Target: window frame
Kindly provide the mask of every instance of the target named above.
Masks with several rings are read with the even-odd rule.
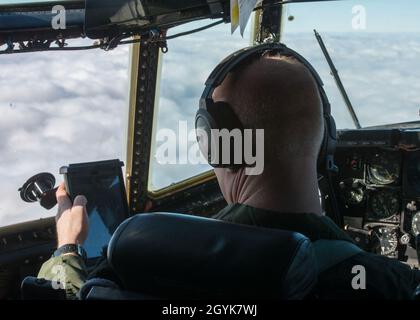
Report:
[[[140,48],[139,43],[132,46],[131,59],[131,69],[130,96],[129,101],[130,105],[129,110],[128,148],[127,156],[126,177],[127,194],[130,202],[130,189],[133,187],[131,181],[133,166],[133,151],[134,121],[135,110],[136,106],[137,84],[136,80],[140,69],[138,56]],[[147,173],[147,198],[154,200],[159,200],[188,189],[215,179],[216,177],[213,169],[208,170],[201,173],[156,190],[151,190],[149,182],[152,174],[152,167],[149,165],[149,169]],[[154,142],[157,124],[157,115],[159,104],[159,91],[162,66],[164,56],[160,52],[158,62],[156,80],[156,89],[154,103],[153,121],[150,145],[149,164],[151,163],[155,143]],[[254,44],[258,33],[259,19],[253,18],[248,22],[251,24],[251,40]],[[257,17],[260,12],[258,10],[254,16]]]

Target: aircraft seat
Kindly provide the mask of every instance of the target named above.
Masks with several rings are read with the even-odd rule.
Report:
[[[302,299],[306,297],[314,286],[317,278],[316,261],[310,240],[300,233],[272,229],[260,228],[189,215],[166,213],[144,213],[129,218],[119,226],[112,238],[108,247],[108,261],[123,284],[121,292],[141,293],[147,297],[170,298],[255,298]],[[86,293],[85,299],[96,299],[106,297],[106,287],[96,298],[94,291],[98,289],[93,286],[90,293]],[[111,294],[109,298],[114,298],[119,296]],[[115,292],[115,287],[110,291]]]

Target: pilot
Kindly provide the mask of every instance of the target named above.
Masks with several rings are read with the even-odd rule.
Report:
[[[214,218],[236,223],[294,231],[304,234],[313,242],[320,240],[341,240],[352,242],[348,235],[324,214],[320,201],[318,185],[317,163],[324,132],[324,123],[322,105],[316,81],[306,66],[292,57],[275,54],[262,56],[241,67],[233,70],[213,93],[213,100],[227,102],[233,110],[245,128],[264,128],[265,149],[264,170],[261,175],[247,175],[244,166],[238,169],[214,168],[223,195],[228,204]],[[335,264],[319,275],[318,284],[313,296],[324,299],[412,299],[415,291],[420,282],[420,271],[414,270],[397,260],[362,251]],[[365,269],[366,286],[354,286],[354,266],[361,266]]]
[[[244,167],[235,169],[225,168],[216,168],[215,172],[223,195],[228,205],[217,214],[213,218],[241,224],[295,231],[304,234],[313,241],[322,240],[342,240],[352,242],[351,238],[323,213],[319,197],[317,173],[317,160],[324,133],[324,125],[321,102],[316,81],[306,67],[294,58],[278,54],[260,56],[232,71],[214,91],[212,100],[228,102],[244,127],[264,129],[265,150],[264,155],[264,171],[257,175],[247,175]],[[320,274],[318,284],[312,296],[324,299],[344,299],[363,298],[386,299],[411,299],[416,288],[420,281],[420,273],[393,259],[362,251],[337,263]],[[81,196],[75,199],[73,206],[66,194],[65,188],[62,184],[57,191],[59,208],[57,218],[58,246],[75,243],[82,244],[86,238],[88,230],[85,205],[87,200]],[[57,279],[57,273],[53,271],[54,266],[59,265],[64,269],[67,297],[74,298],[88,276],[85,265],[80,257],[74,253],[65,253],[48,261],[40,269],[39,277],[49,279]],[[353,282],[355,275],[352,271],[354,266],[363,266],[366,276],[366,284],[355,288]]]

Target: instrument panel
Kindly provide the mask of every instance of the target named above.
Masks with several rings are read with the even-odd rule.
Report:
[[[338,142],[335,161],[339,170],[333,181],[337,194],[337,205],[344,218],[345,229],[354,231],[349,232],[360,246],[367,250],[404,261],[410,260],[409,252],[416,249],[416,238],[420,233],[420,140],[420,129],[407,131],[394,129],[387,130],[347,130],[338,132]],[[361,234],[369,235],[368,240],[361,238],[355,230],[359,230]]]

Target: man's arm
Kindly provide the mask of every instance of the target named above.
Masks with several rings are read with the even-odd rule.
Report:
[[[56,194],[58,205],[58,212],[56,218],[57,240],[57,248],[69,244],[76,244],[83,245],[88,235],[88,218],[86,210],[87,199],[83,196],[77,196],[72,204],[66,192],[63,182],[57,190]],[[82,257],[74,253],[70,253],[61,255],[57,257],[53,257],[43,264],[37,278],[43,278],[63,285],[66,292],[67,299],[75,299],[78,292],[87,278],[87,272],[85,264]]]

